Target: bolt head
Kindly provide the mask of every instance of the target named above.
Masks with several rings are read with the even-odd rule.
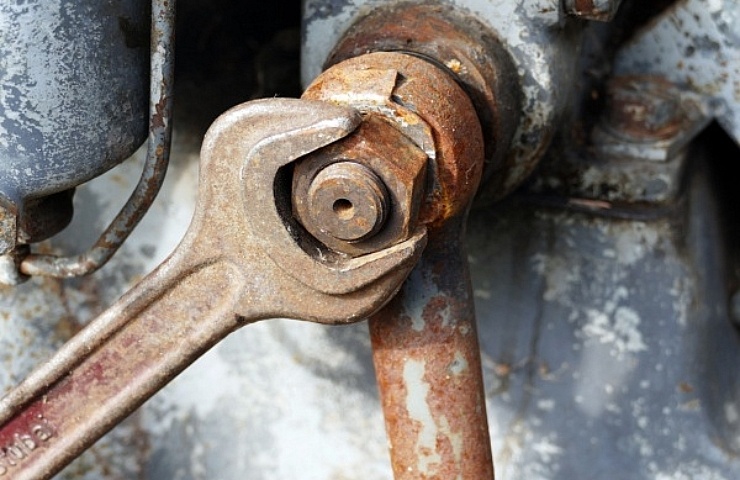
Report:
[[[618,77],[609,84],[607,120],[612,131],[626,138],[638,141],[661,140],[673,137],[679,132],[685,120],[680,103],[674,91],[673,85],[660,77]]]
[[[331,249],[352,256],[359,256],[375,252],[410,238],[416,227],[427,182],[426,174],[427,156],[420,148],[388,121],[378,115],[366,113],[362,123],[353,134],[298,161],[293,172],[293,212],[298,221],[312,236]]]
[[[372,236],[379,231],[387,218],[388,206],[388,192],[381,179],[370,169],[358,163],[348,161],[331,164],[320,171],[312,181],[308,191],[308,211],[312,223],[324,233],[342,241],[355,242]]]
[[[591,20],[605,22],[611,21],[614,17],[620,5],[622,0],[564,0],[564,7],[567,14],[579,17],[587,20]]]

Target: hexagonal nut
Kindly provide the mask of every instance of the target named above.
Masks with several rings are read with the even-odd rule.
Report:
[[[420,213],[420,221],[430,228],[440,226],[451,217],[464,214],[477,191],[483,170],[485,146],[479,118],[468,95],[452,76],[428,61],[410,54],[395,52],[373,52],[349,59],[333,66],[320,75],[307,89],[302,98],[350,106],[365,114],[380,114],[417,145],[429,157],[429,191]]]
[[[416,227],[419,211],[425,194],[427,181],[426,172],[428,159],[426,154],[387,120],[378,115],[368,114],[353,134],[299,160],[294,167],[292,198],[294,215],[307,231],[330,249],[353,256],[360,256],[378,251],[410,238]],[[367,184],[375,175],[383,187],[368,187],[374,196],[387,194],[386,213],[379,212],[373,219],[382,217],[382,224],[366,229],[368,235],[355,240],[347,240],[334,234],[338,222],[354,220],[346,212],[355,210],[352,202],[358,197],[352,197],[351,190]],[[360,165],[368,169],[373,175],[364,175],[360,178],[348,178],[340,175],[328,182],[324,173],[327,167],[342,162]],[[323,185],[331,185],[331,192],[322,195],[316,204],[317,188],[321,189]],[[372,212],[367,205],[357,205],[357,211]]]

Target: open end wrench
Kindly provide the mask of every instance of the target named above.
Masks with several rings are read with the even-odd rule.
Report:
[[[275,99],[246,103],[225,113],[209,129],[202,148],[199,193],[193,222],[180,245],[164,263],[83,330],[0,402],[0,478],[45,479],[52,476],[221,339],[241,326],[266,318],[289,317],[325,323],[345,323],[362,320],[383,306],[395,294],[419,258],[426,242],[426,230],[419,226],[407,240],[374,253],[352,258],[334,254],[310,239],[290,217],[289,163],[348,135],[362,122],[355,109],[305,100]]]

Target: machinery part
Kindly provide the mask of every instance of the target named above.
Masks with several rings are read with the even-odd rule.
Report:
[[[515,68],[509,56],[497,42],[485,37],[487,30],[475,20],[455,15],[454,11],[437,6],[421,5],[403,5],[376,9],[353,26],[337,45],[327,61],[328,65],[372,51],[393,51],[411,53],[433,62],[450,71],[463,86],[473,102],[482,125],[486,147],[486,167],[483,177],[495,182],[503,182],[511,167],[512,158],[506,158],[511,146],[511,141],[519,124],[521,107]],[[501,188],[497,185],[491,188]]]
[[[448,221],[443,228],[429,231],[429,242],[419,263],[403,286],[401,292],[380,312],[370,319],[373,356],[390,443],[395,480],[451,479],[493,479],[494,475],[481,366],[472,290],[463,240],[465,216]]]
[[[57,233],[66,227],[72,219],[73,213],[72,201],[74,193],[74,188],[43,197],[26,200],[24,204],[25,215],[19,219],[20,223],[17,227],[15,240],[19,244],[28,244],[42,241],[52,234]]]
[[[0,190],[5,218],[16,217],[14,221],[4,221],[0,254],[9,256],[1,260],[1,280],[18,283],[28,278],[17,270],[18,260],[29,251],[23,244],[43,240],[57,233],[70,222],[72,209],[71,193],[76,186],[101,174],[131,155],[145,138],[148,6],[145,0],[127,0],[111,6],[92,0],[72,2],[67,0],[2,3],[0,8],[0,106]]]
[[[387,50],[413,53],[433,60],[457,73],[477,107],[487,140],[487,161],[492,163],[486,172],[479,194],[479,201],[488,202],[502,198],[529,176],[549,147],[555,131],[570,108],[570,90],[561,86],[574,84],[583,29],[588,24],[565,15],[558,2],[497,2],[494,7],[491,3],[474,0],[446,0],[431,3],[397,2],[386,0],[351,0],[342,2],[340,9],[334,0],[306,0],[304,6],[304,42],[301,59],[303,80],[306,84],[320,74],[320,66],[354,55]]]
[[[430,243],[400,295],[370,320],[376,374],[383,404],[394,475],[397,480],[407,479],[460,478],[481,479],[494,478],[472,296],[462,241],[465,220],[482,175],[484,159],[484,137],[473,104],[454,76],[435,65],[416,56],[398,53],[372,53],[338,63],[318,77],[306,91],[303,97],[350,105],[365,113],[367,118],[383,115],[431,158],[436,181],[427,191],[429,200],[422,205],[418,221],[429,228]],[[372,140],[393,144],[397,141],[393,135],[375,135],[357,132],[358,144]],[[311,169],[310,163],[298,163],[294,172],[298,181],[304,181]]]
[[[612,77],[606,88],[606,108],[592,130],[589,144],[576,148],[571,148],[543,162],[538,173],[531,182],[530,191],[549,196],[551,199],[567,197],[571,207],[622,215],[626,209],[634,211],[634,206],[648,204],[670,208],[680,198],[688,159],[687,148],[706,127],[710,119],[700,97],[659,77],[647,76]]]
[[[709,119],[698,98],[660,77],[642,76],[615,77],[609,82],[607,90],[607,109],[602,120],[592,133],[592,142],[599,152],[611,157],[651,161],[668,161],[674,158],[707,126]]]
[[[483,141],[478,139],[482,129],[467,93],[458,85],[454,76],[427,61],[412,55],[389,52],[377,52],[350,59],[338,64],[324,72],[305,91],[302,98],[318,100],[330,103],[350,106],[364,113],[377,113],[389,120],[421,150],[429,157],[428,167],[432,183],[427,189],[427,197],[419,213],[419,223],[430,226],[441,225],[467,208],[467,200],[475,195],[483,168],[480,151],[483,147]]]
[[[731,0],[720,0],[708,2],[700,0],[680,0],[670,7],[621,47],[614,64],[614,73],[621,76],[632,75],[647,75],[661,77],[685,90],[694,92],[703,98],[708,110],[708,118],[715,118],[736,143],[740,144],[740,104],[737,99],[740,88],[740,37],[737,26],[740,19],[740,4]]]
[[[322,169],[311,182],[308,192],[308,208],[312,218],[304,221],[304,225],[316,224],[321,225],[320,231],[325,231],[334,238],[345,241],[357,241],[375,234],[384,224],[387,216],[388,202],[388,193],[382,180],[371,170],[358,163],[350,162],[340,162],[328,166]]]
[[[146,138],[146,96],[149,5],[146,0],[126,0],[110,5],[94,0],[32,0],[23,2],[2,2],[0,8],[0,87],[0,191],[5,199],[16,204],[22,217],[24,199],[33,199],[70,189],[101,174],[132,154]]]
[[[563,203],[559,207],[523,193],[494,208],[475,211],[468,222],[469,242],[491,426],[495,429],[494,448],[497,474],[504,478],[577,479],[735,479],[740,468],[740,424],[733,413],[740,412],[740,374],[727,366],[740,363],[740,335],[728,319],[726,268],[731,264],[725,249],[738,245],[729,238],[723,247],[722,219],[717,215],[717,189],[706,173],[718,156],[733,161],[726,148],[703,153],[692,147],[687,155],[691,168],[684,177],[685,195],[669,209],[642,204],[617,216],[615,207],[594,212]]]
[[[262,319],[285,316],[325,323],[346,323],[359,320],[379,309],[398,289],[421,253],[427,236],[421,227],[407,240],[385,250],[350,260],[305,245],[311,240],[292,236],[288,211],[291,199],[280,171],[291,162],[349,134],[361,121],[355,110],[302,100],[269,100],[248,103],[228,111],[213,124],[203,143],[199,197],[193,221],[180,246],[160,267],[72,339],[58,353],[0,401],[0,445],[7,446],[0,475],[9,474],[15,479],[39,479],[51,476],[217,342],[237,328]]]
[[[385,248],[408,238],[415,229],[426,186],[427,157],[414,143],[381,117],[371,114],[366,115],[362,123],[352,135],[312,155],[298,163],[294,171],[293,190],[293,206],[297,218],[311,234],[331,249],[355,256]],[[345,174],[338,178],[340,171],[352,170],[349,176]],[[357,212],[348,217],[345,209]]]
[[[160,189],[168,167],[171,137],[172,92],[174,81],[174,42],[175,0],[152,0],[151,55],[151,67],[149,138],[147,158],[141,178],[130,198],[116,217],[97,241],[88,251],[73,257],[58,257],[50,255],[32,254],[23,259],[20,268],[23,274],[31,276],[37,275],[57,277],[71,277],[84,275],[92,272],[103,266],[119,248],[147,211]]]
[[[671,83],[660,77],[618,77],[611,80],[607,93],[608,100],[606,119],[607,127],[617,135],[628,141],[639,142],[654,140],[661,140],[676,136],[687,118],[681,108],[679,93]]]

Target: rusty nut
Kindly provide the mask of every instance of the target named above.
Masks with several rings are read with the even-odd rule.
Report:
[[[295,166],[293,177],[293,213],[301,225],[318,240],[331,249],[352,256],[358,256],[378,251],[409,238],[415,229],[426,186],[426,154],[387,120],[375,114],[366,114],[362,123],[353,134],[302,159]]]
[[[419,216],[419,222],[430,228],[443,225],[452,216],[464,215],[479,185],[484,161],[484,143],[480,123],[470,99],[453,77],[430,62],[412,55],[394,52],[377,52],[358,56],[335,65],[324,72],[306,89],[302,98],[349,106],[367,115],[378,115],[398,129],[427,155],[430,181]],[[388,142],[384,137],[378,136],[379,142]]]

